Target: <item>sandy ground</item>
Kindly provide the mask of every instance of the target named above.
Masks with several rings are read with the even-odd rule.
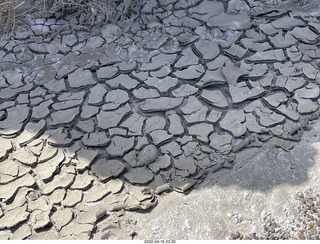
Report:
[[[273,140],[265,144],[260,148],[246,149],[237,154],[235,161],[235,167],[231,169],[225,169],[208,176],[198,188],[185,195],[180,193],[172,192],[160,197],[158,205],[151,211],[147,213],[128,213],[126,216],[137,221],[135,228],[137,235],[135,239],[159,239],[174,240],[195,239],[199,240],[208,239],[228,239],[232,233],[238,232],[243,233],[263,233],[263,218],[267,216],[274,218],[277,223],[284,227],[289,227],[296,222],[297,214],[297,202],[294,198],[295,193],[310,188],[316,192],[320,183],[320,121],[316,121],[311,130],[305,132],[301,140],[292,150],[288,152],[276,147]]]

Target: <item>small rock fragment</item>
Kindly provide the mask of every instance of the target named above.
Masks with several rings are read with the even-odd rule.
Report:
[[[139,154],[137,160],[138,158],[138,166],[144,166],[148,165],[157,159],[158,155],[158,151],[156,147],[154,145],[150,144],[143,148]]]

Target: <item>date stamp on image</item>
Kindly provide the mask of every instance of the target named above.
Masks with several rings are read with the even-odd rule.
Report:
[[[177,243],[176,240],[162,240],[157,239],[153,240],[144,240],[144,243],[147,244],[175,244]]]

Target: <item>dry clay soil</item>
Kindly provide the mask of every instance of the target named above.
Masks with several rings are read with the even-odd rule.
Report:
[[[168,239],[172,240],[193,239],[228,239],[232,233],[238,231],[242,234],[254,233],[263,234],[263,218],[267,216],[274,218],[277,223],[284,228],[292,226],[297,220],[297,202],[294,198],[295,193],[310,188],[316,192],[320,184],[320,121],[316,121],[310,130],[304,133],[301,140],[291,151],[287,152],[275,146],[273,140],[265,144],[260,148],[247,148],[236,155],[234,169],[223,169],[209,176],[200,184],[198,188],[185,195],[177,192],[172,192],[159,198],[157,206],[151,211],[147,213],[128,213],[126,217],[133,218],[137,221],[135,228],[137,239]]]
[[[105,222],[101,222],[97,225],[98,229],[92,239],[127,239],[134,236],[134,239],[164,239],[168,240],[168,239],[172,240],[191,239],[228,239],[232,233],[238,231],[243,234],[251,233],[256,232],[258,235],[263,233],[263,228],[264,218],[267,216],[274,218],[276,222],[284,228],[289,228],[294,225],[297,221],[298,215],[297,204],[297,200],[293,199],[297,191],[304,191],[308,188],[311,188],[315,190],[315,193],[319,189],[318,187],[320,182],[319,177],[320,169],[319,164],[320,166],[320,159],[319,155],[320,151],[320,136],[318,136],[320,131],[320,121],[312,121],[314,122],[309,121],[310,130],[304,132],[300,142],[295,144],[294,148],[289,151],[285,151],[285,150],[279,147],[279,143],[284,140],[280,140],[275,137],[271,139],[267,142],[263,143],[261,147],[257,148],[247,148],[236,153],[235,157],[234,166],[233,168],[224,168],[217,172],[207,175],[203,182],[194,189],[190,189],[189,193],[179,193],[174,191],[161,194],[161,195],[157,196],[158,202],[154,208],[146,210],[136,211],[120,211],[111,216],[112,215],[108,212],[110,216],[105,219]],[[75,101],[70,101],[75,103],[75,105],[71,105],[71,107],[75,106],[75,108],[69,109],[68,104],[63,102],[55,105],[58,110],[53,113],[49,114],[49,109],[48,114],[43,117],[50,116],[54,118],[52,119],[47,117],[47,123],[41,116],[37,119],[41,120],[39,123],[39,133],[43,133],[43,128],[46,128],[48,122],[48,128],[52,128],[49,126],[53,126],[52,129],[57,127],[60,129],[56,129],[53,135],[55,135],[62,140],[62,143],[68,144],[74,139],[79,138],[76,140],[83,137],[82,143],[88,143],[85,145],[94,146],[100,146],[98,147],[104,146],[105,142],[97,141],[93,140],[93,145],[89,139],[89,135],[93,135],[91,139],[100,133],[105,133],[100,131],[94,131],[96,128],[95,122],[92,122],[93,126],[92,127],[92,131],[88,130],[88,133],[85,135],[80,134],[80,137],[78,138],[79,134],[77,134],[79,131],[72,135],[76,138],[70,138],[64,137],[64,130],[70,129],[71,134],[72,127],[65,126],[69,123],[69,117],[73,117],[70,119],[73,120],[78,116],[79,118],[80,108],[85,106],[81,99],[79,104]],[[75,72],[72,68],[76,69],[76,67],[70,67],[65,70],[62,68],[57,72],[57,70],[52,70],[51,67],[52,67],[51,62],[54,60],[51,60],[48,66],[55,76],[59,71],[60,71],[69,73],[68,74],[62,73],[65,75],[61,77],[68,76],[68,81],[71,88],[70,90],[71,92],[73,88],[77,90],[82,91],[82,94],[88,93],[88,91],[83,91],[87,87],[91,87],[92,91],[99,88],[98,84],[95,89],[93,89],[93,86],[96,85],[95,81],[93,78],[92,73],[87,70],[83,70],[83,68],[78,68]],[[313,112],[318,109],[318,105],[312,100],[318,99],[318,103],[320,104],[320,100],[318,98],[318,93],[319,89],[317,85],[312,85],[316,83],[310,82],[310,86],[308,86],[309,91],[301,89],[300,93],[304,96],[306,96],[306,101],[303,99],[298,98],[300,106],[298,109],[302,106],[302,111],[298,111],[302,114],[306,113]],[[134,145],[133,141],[136,139],[133,137],[129,137],[115,136],[111,139],[106,137],[106,134],[104,134],[104,139],[108,142],[113,139],[114,144],[120,148],[121,148],[119,151],[117,147],[109,146],[108,147],[110,151],[110,155],[117,156],[124,156],[124,153],[132,149]],[[24,99],[29,97],[27,93],[33,85],[32,81],[31,83],[26,85],[21,89],[27,89],[23,95],[16,99],[23,105],[16,106],[20,109],[15,110],[15,105],[14,107],[16,101],[11,101],[13,105],[8,104],[10,115],[13,114],[15,115],[29,106],[29,101],[25,103]],[[290,70],[294,68],[299,68],[298,70],[299,74],[306,73],[303,75],[314,77],[310,80],[315,80],[315,78],[319,79],[318,75],[318,71],[314,67],[310,72],[311,65],[301,62],[306,68],[301,70],[299,67],[292,66],[292,63],[285,63],[283,73],[291,72]],[[73,231],[78,232],[82,231],[82,225],[75,225],[75,228],[72,224],[76,223],[76,220],[71,217],[70,220],[70,227],[66,224],[66,231],[60,231],[65,235],[62,235],[61,239],[66,238],[66,239],[70,238]],[[143,100],[139,105],[142,112],[153,112],[153,100],[149,97]],[[236,134],[235,138],[236,137],[243,135],[247,129],[243,126],[244,130],[240,131],[240,135],[239,133],[231,122],[229,125],[229,121],[227,115],[223,119],[224,123],[219,123],[225,125],[225,129],[229,129]],[[6,94],[6,88],[1,89],[3,98],[0,98],[4,100],[8,95],[11,100],[15,100],[16,95],[20,92],[20,93],[24,91],[19,89],[14,89],[8,88],[8,94]],[[42,168],[47,169],[39,163],[39,165],[35,166],[39,172],[45,172],[44,179],[48,180],[52,178],[57,172],[57,168],[52,166],[52,173],[49,168],[49,175],[45,175],[48,173]],[[162,138],[162,135],[166,135],[167,132],[164,129],[165,125],[158,131],[162,133],[156,134],[150,132],[151,136],[155,134],[155,140],[156,144],[161,144],[161,142],[165,142],[166,137]],[[278,50],[270,50],[272,55],[276,56],[271,59],[275,59],[275,62],[282,62],[282,58],[286,59],[283,53],[282,48],[278,48]],[[202,64],[198,63],[200,59],[195,55],[191,49],[188,49],[191,54],[195,57],[196,63],[191,65],[191,74],[196,73],[196,78],[202,76],[198,74],[197,67]],[[258,63],[267,61],[271,58],[265,57],[261,60],[259,55],[262,53],[265,54],[269,54],[269,51],[264,52],[262,51],[255,54],[248,58],[253,62],[258,62]],[[162,97],[157,100],[159,104],[164,98],[166,102],[165,105],[161,104],[160,108],[163,110],[171,110],[176,109],[169,106],[171,106],[169,97]],[[41,233],[37,237],[38,233],[28,234],[32,231],[29,230],[27,234],[23,233],[22,237],[24,237],[20,239],[26,238],[30,235],[30,239],[43,239],[43,235],[41,236],[41,234],[46,234],[45,231],[41,231]],[[110,75],[110,76],[106,83],[111,87],[109,91],[111,90],[117,94],[119,95],[120,89],[118,89],[118,84],[116,84],[114,88],[112,85],[115,79],[110,78],[114,75]],[[284,102],[288,99],[285,94],[280,95],[280,99],[276,96],[271,98],[268,100],[275,103],[277,107],[281,105],[281,100],[284,96]],[[95,53],[94,54],[96,59],[98,55],[95,48],[90,46],[88,41],[88,56],[79,55],[82,61],[87,61],[86,58],[91,56],[90,51],[94,49]],[[15,124],[15,119],[10,119],[14,116],[9,117],[5,124],[8,128],[2,128],[4,133],[10,133],[14,134],[14,133],[7,129],[11,127],[12,120]],[[188,97],[188,103],[187,105],[193,108],[195,104],[201,104],[196,97],[190,95],[190,100]],[[237,118],[245,115],[241,108],[241,110],[233,111],[235,110],[230,109],[229,117],[235,115],[236,119]],[[152,63],[146,63],[147,68],[145,67],[147,71],[155,69],[162,67],[162,63],[158,68],[158,62]],[[308,37],[312,40],[304,40],[306,36],[300,36],[300,33],[298,39],[302,39],[305,41],[310,41],[311,44],[317,41],[318,35],[314,34]],[[73,175],[66,168],[69,167],[69,163],[64,163],[62,165],[60,161],[58,163],[59,167],[63,168],[65,175]],[[175,71],[175,75],[176,75],[183,80],[184,78],[183,76],[187,74],[187,71],[190,71],[188,67],[184,72],[180,72],[179,70]],[[194,135],[197,139],[201,140],[203,135],[201,130],[200,134],[194,134],[190,128],[195,129],[193,127],[188,128],[190,135]],[[306,59],[309,54],[314,55],[318,58],[319,54],[312,50],[318,50],[318,49],[308,49],[306,52]],[[109,129],[109,124],[104,121],[100,124],[98,123],[102,130]],[[42,54],[31,54],[30,59],[34,55],[38,57],[37,59],[40,64],[44,58]],[[51,213],[49,209],[48,211],[44,212],[46,219],[49,223],[54,222],[49,219]],[[175,18],[169,18],[167,20],[169,24],[175,23],[176,22],[180,23],[180,20]],[[78,77],[86,76],[87,73],[92,79],[85,79],[81,80],[85,83],[78,82]],[[283,121],[285,116],[280,116],[281,120],[271,121],[273,126]],[[142,174],[137,174],[137,177],[133,177],[135,181],[130,181],[134,184],[137,179],[139,184],[144,182],[139,182]],[[129,69],[131,74],[135,71],[131,71],[129,67],[123,67],[127,65],[124,60],[122,63],[122,69]],[[237,92],[232,93],[238,95],[243,87],[241,88],[239,84],[239,87],[233,88]],[[158,82],[155,86],[160,90],[164,89],[161,82]],[[55,89],[58,81],[54,78],[53,86],[48,89]],[[13,84],[16,79],[19,87],[21,81],[18,75],[13,80]],[[31,225],[28,221],[28,223],[21,224],[21,226],[28,229]],[[29,44],[34,47],[40,48],[40,53],[42,52],[40,45],[33,43]],[[6,237],[11,235],[10,231],[5,230],[3,236]],[[89,238],[88,234],[76,236],[77,239],[80,239],[84,237]],[[138,135],[142,134],[142,127],[143,123],[145,123],[140,122],[141,128],[138,128]],[[279,39],[275,39],[275,44],[280,45],[284,44]],[[128,144],[128,148],[122,150],[121,143]],[[120,167],[120,172],[115,172],[118,174],[110,176],[116,177],[125,169]],[[74,171],[76,167],[81,167],[80,162],[78,166],[76,161],[76,166],[71,165],[72,170]],[[20,185],[14,186],[13,196],[17,188],[22,188],[22,186]],[[266,26],[270,27],[270,23],[265,24],[261,24],[261,28],[264,28]],[[224,150],[223,143],[218,145],[218,149]],[[8,56],[14,58],[14,53],[8,51]],[[132,113],[131,108],[127,103],[125,108]],[[103,44],[104,42],[101,37],[95,37],[97,38],[92,40],[100,40]],[[88,63],[84,62],[83,65],[89,65],[88,67],[92,67],[90,65],[94,65],[94,63]],[[102,184],[97,180],[95,180],[96,186],[101,186]],[[204,133],[204,137],[208,140],[208,134],[206,130]],[[103,103],[102,99],[106,92],[106,89],[101,96],[101,101],[97,101]],[[123,104],[125,103],[129,100],[129,96],[125,97]],[[174,101],[178,101],[182,102],[182,98],[174,98]],[[308,30],[309,27],[300,28],[300,26],[298,30]],[[309,94],[310,90],[314,90],[316,95]],[[88,224],[89,228],[95,231],[92,224]],[[130,78],[129,81],[133,80],[134,84],[138,84],[139,82]],[[46,68],[41,71],[48,76],[52,74],[46,74]],[[73,154],[72,157],[76,154],[72,148],[70,154]],[[267,117],[268,114],[263,113],[262,114],[262,118]],[[69,112],[74,110],[75,114],[71,116]],[[106,85],[104,80],[101,80],[99,84],[103,84]],[[278,133],[278,129],[274,128],[273,133]],[[57,92],[61,92],[65,88],[59,88]],[[148,170],[150,176],[153,180],[153,174]],[[110,45],[111,50],[116,50],[114,46]],[[282,87],[282,82],[281,84],[280,79],[277,85]],[[74,53],[70,52],[70,56],[68,58],[72,58]],[[141,116],[135,113],[132,117],[134,120],[135,116]],[[83,194],[82,190],[78,191],[81,195],[81,200]],[[92,210],[91,205],[86,206],[86,208]],[[96,219],[94,215],[90,214],[89,217]],[[109,115],[109,112],[104,112],[100,113],[105,115],[105,114]],[[203,124],[199,123],[199,127],[195,128],[202,128]],[[231,150],[232,146],[231,144],[228,144],[228,148]],[[136,172],[136,169],[130,169],[130,172]],[[235,67],[232,62],[229,62],[225,65],[229,64]],[[220,137],[216,132],[214,136],[218,136],[217,142]],[[217,49],[218,51],[216,55],[220,55],[220,49]],[[128,187],[131,189],[128,184],[125,185],[126,191]],[[281,52],[280,58],[275,55]],[[316,70],[316,75],[311,72],[312,70]],[[127,128],[129,129],[131,123],[128,122]],[[8,210],[4,215],[5,219],[7,217]],[[114,219],[115,224],[107,225],[113,221]],[[54,91],[54,94],[49,94],[49,97],[56,95]],[[72,38],[76,36],[70,35],[72,43],[73,42]],[[64,61],[65,63],[70,62],[66,58]],[[298,81],[297,89],[300,88],[300,84]],[[146,167],[142,167],[142,170],[147,171]],[[38,198],[43,201],[44,197],[42,196]],[[16,223],[10,227],[15,227],[16,224],[21,223],[20,222]],[[39,99],[42,101],[42,95],[39,95]],[[116,107],[122,106],[122,104],[116,104]],[[50,234],[45,237],[50,240]],[[122,90],[122,94],[126,94],[128,93]],[[35,136],[34,133],[31,136],[33,140]],[[313,45],[309,45],[313,48],[318,46]],[[88,166],[87,164],[85,169],[89,171]],[[142,40],[143,38],[139,36],[138,40]],[[204,90],[207,88],[201,87],[200,83],[200,88]],[[119,43],[124,39],[119,38]],[[34,110],[36,105],[31,105]],[[269,121],[273,119],[268,118],[267,122],[271,122]],[[8,190],[6,189],[1,192],[8,192]],[[44,89],[44,95],[48,91]],[[21,126],[25,126],[25,124],[21,122]],[[32,227],[35,229],[35,224],[32,224]],[[191,113],[191,114],[196,111],[192,109]],[[103,69],[105,67],[98,67],[99,69]],[[33,93],[38,93],[39,91],[33,91]],[[0,117],[5,115],[4,111]],[[43,187],[50,185],[46,183]],[[43,224],[45,228],[47,223],[47,222]],[[102,58],[102,55],[107,56],[103,54],[105,53],[100,53]],[[261,68],[262,67],[268,67],[262,64]],[[26,205],[25,201],[23,201],[22,204]],[[304,21],[302,25],[307,25]],[[311,29],[309,31],[303,33],[310,33]],[[78,42],[76,38],[74,44]],[[134,42],[131,47],[135,47]],[[291,46],[291,44],[286,43],[286,45]],[[26,58],[30,57],[26,53]],[[295,59],[297,57],[293,56],[291,58]],[[117,73],[119,68],[115,68]],[[47,95],[45,99],[50,99]],[[249,113],[253,112],[249,108]],[[70,178],[74,178],[76,176],[70,176]],[[28,217],[25,217],[24,221],[28,219]],[[42,226],[38,226],[40,230],[43,226]],[[124,190],[121,194],[125,195]],[[264,88],[261,88],[261,91],[264,91]],[[308,104],[313,104],[313,107],[312,107]],[[183,116],[188,118],[187,114]],[[119,124],[121,118],[119,118],[119,122],[116,122]],[[258,129],[261,130],[261,126],[259,126]],[[28,65],[24,68],[27,70]],[[212,124],[208,125],[213,128]],[[287,149],[286,145],[282,146]],[[250,21],[249,21],[247,17],[248,25]],[[62,62],[59,64],[63,65],[64,63]],[[34,99],[33,102],[38,103]],[[287,126],[291,126],[290,122]],[[231,136],[229,136],[230,142],[231,140]],[[8,200],[12,196],[8,196]],[[85,223],[89,220],[85,219]],[[64,81],[62,81],[61,84],[64,84]],[[93,94],[90,89],[90,94]],[[201,96],[204,93],[201,91]],[[61,142],[56,142],[57,145]],[[52,234],[52,231],[47,231]],[[26,63],[31,64],[30,61]],[[293,82],[296,86],[295,80]],[[60,96],[66,96],[66,94],[62,95]],[[227,102],[226,98],[223,100]],[[98,110],[101,108],[94,108]],[[297,114],[297,121],[299,117]],[[159,135],[159,142],[157,136]],[[24,184],[24,182],[17,182]],[[99,123],[99,118],[97,114],[98,120]],[[31,179],[30,175],[27,176]],[[230,1],[230,2],[234,3],[234,1]],[[134,49],[134,52],[138,51]],[[151,65],[151,69],[149,66],[147,65]],[[154,64],[157,67],[153,67]],[[36,72],[33,73],[38,73],[37,69]],[[301,83],[305,85],[305,82]],[[76,100],[75,98],[70,100]],[[96,103],[100,106],[100,103]],[[146,102],[147,106],[144,106]],[[61,105],[64,108],[60,108]],[[143,122],[144,120],[147,118],[143,118]],[[250,127],[250,124],[246,125]],[[17,129],[17,133],[20,131]],[[140,139],[143,139],[142,135]],[[111,154],[115,152],[115,155]],[[0,196],[0,200],[1,198],[4,196]],[[80,206],[76,206],[76,210],[77,208]],[[21,232],[24,232],[23,228]],[[181,10],[179,13],[182,14]],[[283,18],[281,21],[284,22]],[[79,143],[75,146],[80,145]],[[109,198],[108,194],[107,201]],[[240,16],[245,16],[244,14]],[[202,28],[200,25],[200,30]],[[40,94],[42,92],[40,89]],[[310,100],[308,97],[310,95]],[[116,109],[112,107],[111,109]],[[31,221],[31,216],[29,220]],[[77,226],[79,230],[79,231],[77,230]],[[257,36],[260,38],[260,35]],[[293,41],[296,43],[296,40]],[[47,50],[44,51],[47,53]],[[159,55],[157,56],[164,57]],[[115,128],[117,125],[114,125]],[[185,167],[188,169],[188,166]],[[12,44],[11,42],[9,46]],[[81,50],[84,52],[85,50]],[[298,58],[300,59],[300,55]],[[181,85],[180,83],[177,85]],[[172,88],[174,88],[174,84]],[[127,89],[131,89],[130,87]],[[245,100],[247,99],[245,96]],[[112,98],[110,101],[112,102]],[[22,119],[23,121],[26,119]],[[57,203],[61,203],[59,201]],[[2,238],[0,235],[0,239]],[[121,131],[116,133],[122,132]],[[26,135],[30,136],[29,134]],[[73,204],[76,205],[77,203]],[[177,29],[174,30],[177,31]],[[120,75],[123,76],[123,74]],[[145,82],[148,83],[148,81]],[[293,92],[293,90],[290,91]],[[237,96],[234,97],[237,98]],[[252,105],[255,106],[255,104]],[[25,116],[28,117],[28,115]],[[122,188],[122,182],[121,185]],[[44,206],[47,207],[47,205]]]

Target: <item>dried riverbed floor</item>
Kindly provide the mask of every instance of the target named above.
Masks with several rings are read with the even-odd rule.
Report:
[[[302,7],[296,1],[284,1],[273,6],[259,1],[153,0],[140,2],[140,15],[132,20],[104,26],[101,30],[91,32],[64,30],[59,34],[51,34],[65,24],[65,20],[45,19],[31,20],[31,29],[18,28],[12,36],[2,36],[0,46],[0,239],[96,239],[169,238],[182,239],[245,238],[235,231],[228,233],[232,228],[217,222],[215,226],[203,227],[201,235],[161,235],[159,230],[150,230],[158,224],[143,222],[158,213],[157,219],[170,213],[170,208],[177,206],[181,214],[180,198],[196,196],[204,200],[213,198],[223,204],[223,196],[215,192],[215,184],[238,186],[244,191],[270,192],[282,184],[295,184],[308,181],[307,173],[310,166],[299,155],[300,165],[290,166],[284,154],[294,149],[304,133],[319,116],[320,91],[319,8],[317,1],[306,1]],[[215,206],[192,208],[200,217]],[[180,228],[182,214],[172,224],[171,232]],[[236,191],[225,195],[241,200],[241,194]],[[244,164],[258,174],[245,173],[241,167]],[[286,165],[292,174],[286,178],[283,169]],[[241,218],[231,213],[229,217],[239,222]],[[270,162],[262,165],[255,158],[259,153],[261,162]],[[163,209],[164,204],[171,199],[171,206]],[[184,220],[185,228],[192,228],[188,221]],[[220,221],[226,218],[221,210]],[[285,195],[287,202],[293,195]],[[250,153],[260,150],[255,157]],[[247,222],[254,226],[255,219]],[[271,155],[264,154],[267,147]],[[283,170],[274,172],[278,166]]]

